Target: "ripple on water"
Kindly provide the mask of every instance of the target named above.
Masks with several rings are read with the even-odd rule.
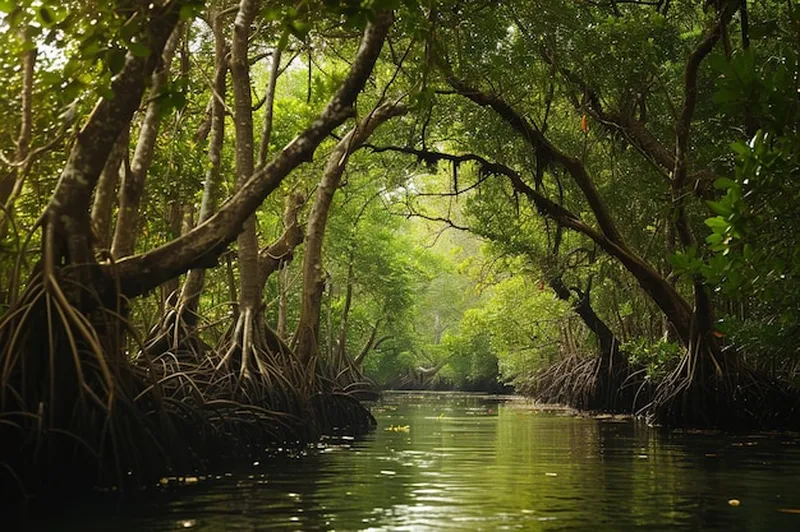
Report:
[[[389,394],[374,411],[379,429],[361,439],[329,438],[303,456],[263,460],[251,470],[206,477],[192,485],[162,487],[158,492],[124,504],[118,512],[110,501],[93,498],[75,507],[72,515],[42,525],[41,530],[246,530],[590,530],[613,529],[800,530],[800,495],[795,482],[800,476],[800,441],[796,435],[770,434],[736,437],[707,432],[660,434],[630,419],[577,417],[564,410],[552,411],[524,400],[465,394]],[[408,428],[407,432],[381,430],[390,425]]]

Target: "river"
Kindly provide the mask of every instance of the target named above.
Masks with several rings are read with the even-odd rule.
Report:
[[[577,416],[558,410],[542,410],[524,399],[459,393],[389,393],[372,409],[379,423],[375,431],[360,439],[330,438],[307,452],[257,462],[245,471],[182,480],[164,479],[164,486],[116,505],[95,496],[72,506],[66,513],[39,522],[33,527],[43,530],[110,530],[116,532],[162,530],[654,530],[800,530],[800,436],[788,434],[725,435],[700,432],[674,432],[666,434],[629,419]]]

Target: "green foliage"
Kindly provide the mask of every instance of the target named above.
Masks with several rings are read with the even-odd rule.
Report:
[[[637,119],[669,155],[674,151],[675,119],[680,114],[686,59],[716,19],[714,8],[674,1],[668,11],[637,2],[482,2],[373,0],[312,0],[262,3],[250,45],[254,57],[281,47],[285,61],[297,54],[279,78],[269,155],[275,154],[309,124],[338,87],[358,46],[358,34],[378,9],[396,9],[392,35],[358,103],[357,116],[364,116],[379,99],[407,95],[408,115],[392,121],[370,142],[458,153],[474,153],[515,169],[538,193],[565,207],[589,227],[599,227],[583,192],[558,164],[533,149],[492,110],[450,93],[445,70],[507,101],[563,152],[583,164],[628,246],[689,298],[696,278],[714,289],[718,332],[752,358],[797,360],[791,339],[800,321],[800,240],[797,233],[800,155],[796,11],[773,3],[751,5],[750,48],[743,45],[739,18],[733,17],[727,32],[729,54],[720,43],[700,65],[690,141],[690,178],[702,177],[684,203],[697,245],[676,254],[669,172],[636,149],[626,134],[594,119],[590,91],[596,92],[605,113]],[[660,340],[666,331],[659,310],[625,268],[584,235],[558,227],[515,190],[503,175],[490,175],[473,163],[437,163],[366,149],[353,155],[329,217],[324,248],[325,288],[321,337],[325,353],[336,350],[340,328],[346,329],[346,354],[356,358],[375,329],[379,345],[365,357],[365,373],[383,385],[413,370],[444,365],[437,379],[459,387],[520,379],[571,355],[593,356],[597,343],[571,308],[587,292],[593,309],[623,343],[633,363],[647,366],[650,378],[661,378],[680,352],[674,344]],[[0,66],[3,154],[12,158],[20,126],[21,56],[37,48],[31,146],[42,146],[54,138],[69,110],[88,116],[97,96],[112,99],[111,82],[131,57],[147,57],[153,52],[142,38],[147,6],[134,3],[122,8],[100,1],[0,1],[5,38],[0,44]],[[167,214],[172,205],[198,206],[207,165],[206,140],[195,137],[204,124],[214,55],[206,19],[219,6],[192,0],[179,10],[189,39],[181,73],[173,72],[164,91],[146,96],[157,100],[163,122],[143,200],[140,251],[156,247],[178,235]],[[31,228],[49,198],[73,137],[36,160],[15,208],[21,235]],[[283,198],[291,191],[302,191],[311,203],[332,138],[322,144],[315,159],[296,170],[256,213],[262,246],[282,233]],[[230,311],[225,267],[210,269],[201,308],[211,322],[225,319]],[[298,318],[302,245],[287,269],[289,333]],[[233,132],[228,119],[222,158],[224,198],[233,194]],[[252,64],[254,102],[264,93],[270,62]],[[278,281],[272,278],[265,293],[268,322],[277,322]],[[142,323],[158,313],[162,302],[155,296],[141,304]],[[448,221],[471,232],[448,230],[423,218]],[[569,293],[560,300],[549,286],[557,279]],[[260,130],[264,109],[255,110],[255,130]],[[132,146],[138,131],[138,116],[132,126]],[[232,17],[225,18],[224,31],[229,37]],[[5,246],[11,250],[16,242],[9,234]]]
[[[663,378],[676,366],[682,355],[683,351],[679,344],[662,339],[655,342],[651,342],[643,337],[622,344],[621,350],[628,355],[628,359],[633,366],[646,368],[646,379],[656,382]]]

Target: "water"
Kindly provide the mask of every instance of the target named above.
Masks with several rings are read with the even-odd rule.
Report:
[[[360,440],[332,440],[304,456],[266,461],[244,471],[179,486],[170,485],[118,508],[92,498],[39,526],[44,530],[249,530],[701,530],[800,530],[800,435],[776,434],[736,436],[702,433],[660,433],[632,420],[574,417],[565,412],[541,411],[522,399],[446,393],[391,393],[374,409],[379,429]]]

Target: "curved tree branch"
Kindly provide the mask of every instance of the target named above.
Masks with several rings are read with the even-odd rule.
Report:
[[[130,297],[149,291],[163,282],[193,267],[207,267],[216,263],[217,258],[237,236],[244,222],[293,169],[303,162],[311,160],[316,148],[334,129],[353,114],[353,106],[358,95],[363,88],[373,68],[392,20],[390,12],[379,12],[375,21],[366,28],[358,53],[345,80],[317,119],[293,140],[264,167],[258,170],[216,214],[185,235],[149,252],[122,260],[114,267],[119,277],[122,293]]]

